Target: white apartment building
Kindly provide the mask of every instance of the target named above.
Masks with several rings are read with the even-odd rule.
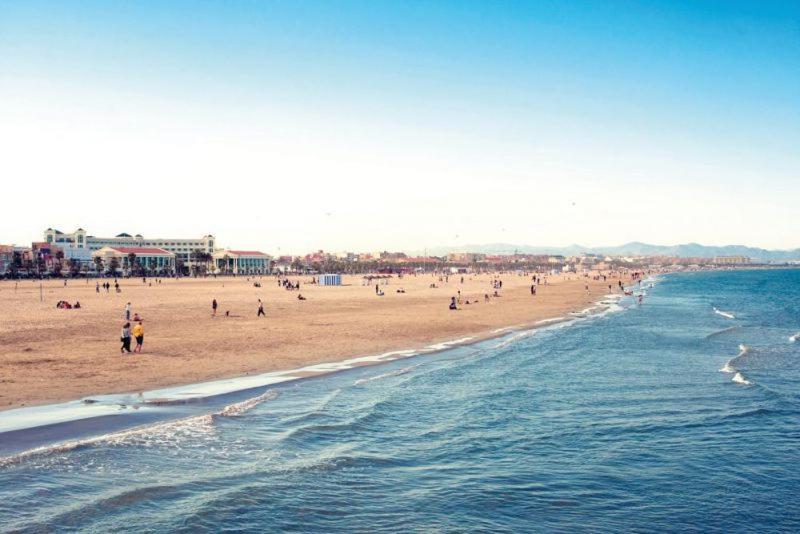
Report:
[[[72,233],[65,233],[49,227],[44,233],[44,241],[65,249],[88,249],[90,253],[106,247],[118,248],[122,247],[159,248],[175,254],[175,259],[188,264],[190,260],[190,254],[194,251],[198,250],[212,255],[215,248],[215,239],[213,235],[206,235],[198,239],[174,238],[147,238],[139,234],[132,236],[126,233],[121,233],[114,237],[99,237],[88,235],[84,229],[80,228]]]

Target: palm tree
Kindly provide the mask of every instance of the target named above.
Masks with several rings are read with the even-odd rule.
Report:
[[[208,268],[208,264],[213,258],[211,254],[200,249],[194,249],[190,254],[190,260],[192,263],[192,268],[195,276],[201,271],[204,275]]]
[[[136,254],[132,252],[127,255],[128,265],[128,271],[133,274],[134,266],[136,263]]]

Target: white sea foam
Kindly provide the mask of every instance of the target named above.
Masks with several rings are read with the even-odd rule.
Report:
[[[713,309],[715,313],[719,315],[730,319],[734,319],[736,318],[734,314],[730,312],[720,310],[715,307]]]
[[[496,349],[503,348],[523,338],[528,337],[535,334],[535,330],[528,330],[526,331],[520,332],[504,340],[497,344],[492,348]]]
[[[154,442],[162,444],[174,441],[178,436],[190,434],[207,433],[213,428],[213,414],[205,414],[166,422],[136,427],[103,435],[80,439],[64,441],[36,448],[6,457],[0,457],[0,468],[15,464],[30,458],[63,453],[95,444],[123,445],[134,444],[149,444]]]
[[[751,385],[752,383],[751,381],[746,378],[745,377],[741,372],[738,372],[733,376],[732,381],[734,382],[743,385]]]
[[[736,356],[732,358],[721,368],[720,367],[720,372],[729,373],[735,373],[733,380],[736,382],[740,382],[739,378],[743,380],[743,376],[736,367],[737,361],[745,356],[749,353],[749,347],[743,344],[740,344],[739,347],[740,352]],[[736,379],[737,375],[739,379]]]
[[[222,410],[220,411],[218,415],[225,416],[238,416],[243,414],[254,407],[266,401],[275,399],[278,395],[278,392],[274,390],[267,390],[267,391],[257,396],[238,403],[235,403],[227,406]]]
[[[402,375],[407,373],[420,366],[422,364],[417,364],[407,367],[390,371],[389,372],[374,376],[356,380],[353,385],[359,385],[377,380],[379,380],[390,377]]]
[[[800,339],[800,332],[797,333],[789,337],[789,342],[793,343]]]
[[[561,316],[562,317],[557,317],[540,320],[535,323],[536,325],[544,324],[561,321],[565,320],[565,317]]]

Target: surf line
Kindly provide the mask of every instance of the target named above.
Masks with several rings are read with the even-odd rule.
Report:
[[[739,345],[740,352],[726,363],[720,370],[720,372],[727,373],[731,373],[734,375],[731,380],[735,383],[743,385],[753,385],[752,381],[746,378],[744,374],[735,367],[738,361],[745,357],[749,352],[749,347],[743,344]]]
[[[734,319],[736,318],[734,314],[730,312],[720,310],[715,307],[713,309],[714,313],[727,318],[730,319]]]

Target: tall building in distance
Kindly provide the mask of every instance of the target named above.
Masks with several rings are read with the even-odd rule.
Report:
[[[197,239],[177,238],[146,238],[140,234],[132,235],[123,232],[114,237],[99,237],[88,235],[84,229],[80,228],[71,233],[65,233],[49,227],[44,233],[44,241],[64,249],[66,257],[85,255],[90,258],[91,253],[105,247],[118,248],[122,247],[137,248],[159,248],[175,254],[175,259],[186,263],[190,262],[190,254],[195,251],[211,254],[215,251],[215,237],[210,234]]]

